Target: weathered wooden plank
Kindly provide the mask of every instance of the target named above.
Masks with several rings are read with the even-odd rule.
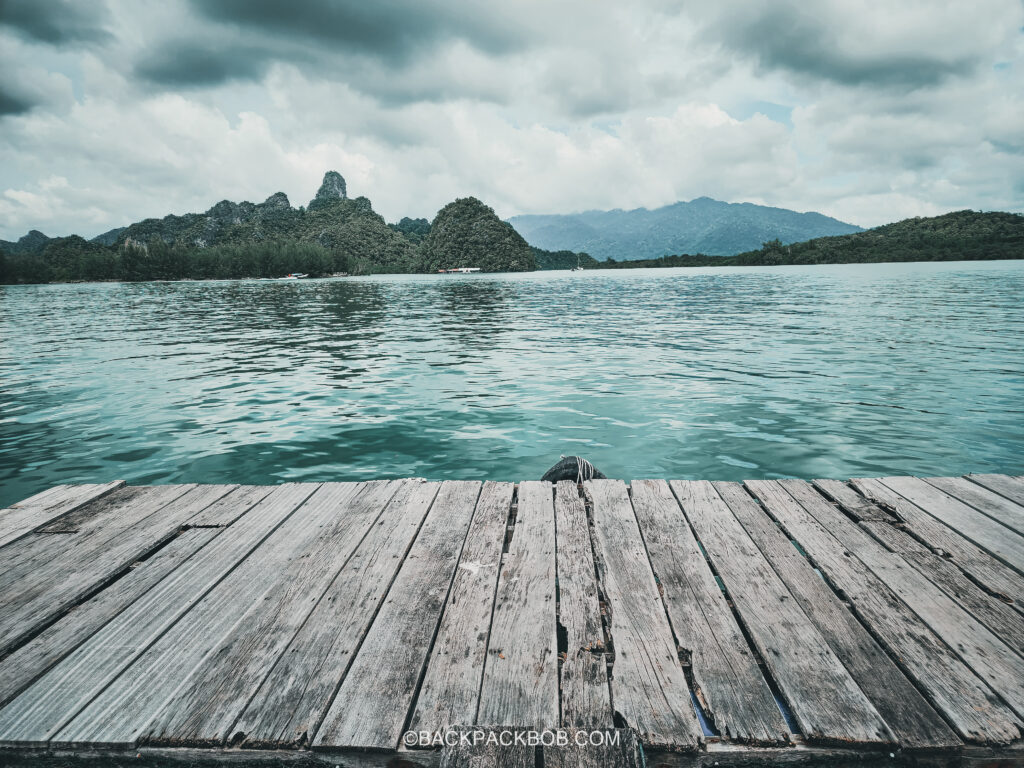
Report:
[[[397,747],[437,629],[480,490],[479,483],[446,480],[366,637],[312,742],[314,748],[352,747],[390,749]]]
[[[613,724],[604,637],[592,545],[586,508],[576,483],[562,480],[555,485],[556,560],[558,593],[558,621],[564,635],[566,648],[560,671],[561,726],[569,728],[610,728]]]
[[[974,579],[994,593],[1002,596],[1013,604],[1017,610],[1024,611],[1024,578],[1014,570],[997,560],[984,550],[877,480],[866,478],[855,478],[850,483],[866,497],[885,504],[894,509],[913,535],[938,552],[947,556]]]
[[[1018,572],[1024,572],[1024,538],[987,516],[920,479],[913,477],[884,477],[880,482],[976,544]]]
[[[17,694],[84,642],[108,621],[201,548],[220,531],[213,529],[193,529],[182,533],[151,557],[140,563],[121,578],[86,602],[74,608],[65,616],[28,642],[0,661],[0,705],[7,703]]]
[[[851,516],[858,521],[876,521],[890,523],[898,522],[897,517],[858,493],[848,485],[842,481],[826,479],[817,479],[812,481],[813,485],[827,497],[835,501]]]
[[[10,544],[55,520],[124,486],[124,480],[101,484],[67,485],[55,487],[13,505],[8,509],[0,510],[0,548]]]
[[[229,494],[203,510],[188,521],[189,527],[224,527],[229,526],[265,498],[274,490],[274,486],[238,486]]]
[[[832,481],[814,481],[815,485],[838,504],[843,511],[861,521],[863,527],[875,538],[891,551],[896,553],[964,607],[1012,648],[1020,652],[1024,638],[1024,617],[1004,602],[982,589],[954,564],[915,539],[899,527],[896,517],[885,518],[862,514],[866,508],[875,507],[873,503],[847,485]]]
[[[407,554],[416,534],[407,517],[386,515],[357,549],[278,660],[233,727],[232,732],[246,747],[270,748],[305,744],[320,724],[354,656]]]
[[[116,538],[121,531],[137,523],[163,505],[195,488],[190,486],[125,487],[109,493],[95,502],[66,515],[64,520],[55,521],[5,547],[0,565],[0,583],[11,585],[47,566],[55,567],[58,552],[66,559],[72,554],[82,551],[95,540],[100,543]],[[87,526],[83,531],[77,522],[84,516],[99,518],[100,526]],[[47,534],[59,533],[70,535],[55,536]]]
[[[527,480],[518,487],[518,510],[511,542],[501,565],[485,665],[477,723],[490,726],[506,725],[540,730],[558,727],[559,718],[555,576],[555,526],[551,483]]]
[[[172,745],[217,745],[231,737],[231,728],[247,704],[254,698],[273,666],[324,597],[327,589],[343,568],[349,567],[356,552],[373,551],[373,558],[401,560],[441,485],[417,480],[391,481],[375,481],[358,485],[352,492],[344,492],[340,485],[328,484],[306,502],[298,514],[304,527],[310,525],[308,518],[323,509],[328,515],[314,541],[300,545],[300,559],[272,574],[273,586],[255,610],[250,611],[188,680],[163,707],[142,733],[146,743]],[[216,589],[229,600],[238,590],[229,582],[236,577],[244,580],[243,568],[266,569],[261,547]],[[338,491],[333,497],[324,493],[333,487]]]
[[[713,486],[787,587],[798,603],[882,717],[904,750],[933,750],[956,747],[960,741],[915,687],[905,676],[812,566],[745,490],[737,483],[714,482]]]
[[[728,740],[764,745],[789,744],[789,732],[754,654],[750,648],[668,484],[662,480],[635,480],[632,484],[632,502],[654,572],[661,588],[676,641],[690,661],[695,694],[718,732]],[[685,483],[675,483],[697,515],[705,514],[710,497],[702,491],[714,492],[710,487],[694,488]],[[776,580],[776,593],[785,593],[784,587]],[[855,723],[856,708],[846,716]],[[751,544],[745,554],[757,551]],[[733,519],[733,527],[743,533]],[[877,728],[877,715],[871,714]],[[760,570],[768,571],[766,563]]]
[[[1024,506],[1024,479],[1007,475],[995,474],[971,474],[964,477],[968,480],[1000,495],[1019,505]]]
[[[595,734],[593,729],[586,731],[568,729],[565,734],[568,744],[561,746],[557,744],[542,746],[543,762],[544,768],[606,768],[610,766],[617,768],[643,768],[649,764],[645,759],[642,746],[636,732],[629,729],[608,730]]]
[[[645,745],[684,750],[696,750],[702,734],[691,701],[689,688],[679,661],[677,650],[626,487],[620,480],[594,480],[584,483],[585,492],[593,504],[594,542],[598,572],[606,599],[611,641],[614,646],[614,660],[611,675],[612,706],[626,726],[636,729]]]
[[[452,732],[450,739],[453,743],[444,747],[441,752],[439,768],[536,768],[536,746],[527,743],[527,731],[500,727],[494,728],[477,727],[473,728],[460,728]]]
[[[16,745],[44,745],[155,641],[298,508],[319,487],[314,484],[285,484],[277,488],[233,527],[231,536],[219,536],[111,620],[90,638],[0,710],[0,741]]]
[[[217,746],[227,738],[227,731],[263,679],[267,671],[319,599],[325,588],[379,516],[401,482],[325,483],[300,508],[130,666],[51,740],[53,745],[97,746],[134,745],[137,741],[174,746]],[[426,507],[437,490],[432,488]]]
[[[189,518],[229,491],[230,486],[167,486],[133,498],[126,507],[120,507],[131,524],[117,531],[102,534],[98,532],[61,536],[34,535],[47,540],[38,542],[32,557],[0,577],[4,588],[0,596],[0,653],[12,649],[129,567],[135,561],[167,542]]]
[[[942,711],[961,737],[968,741],[986,744],[1005,744],[1019,737],[1020,718],[884,583],[834,535],[832,528],[824,526],[814,517],[776,481],[746,481],[746,485],[762,503],[769,513],[803,549],[833,585],[845,595],[863,621],[904,670]]]
[[[1024,660],[989,630],[973,618],[953,599],[897,555],[885,549],[864,530],[843,515],[802,480],[780,480],[780,484],[822,525],[827,528],[940,637],[1020,715],[1024,717],[1024,670]]]
[[[483,485],[423,681],[418,695],[410,729],[437,733],[457,725],[472,724],[476,719],[500,563],[514,488],[513,483],[497,483],[489,481]]]
[[[964,478],[952,477],[925,477],[924,481],[947,494],[969,505],[980,512],[1005,526],[1018,535],[1024,534],[1024,507],[1000,495]]]
[[[705,481],[671,481],[672,489],[727,590],[750,636],[796,719],[805,738],[812,743],[849,744],[890,744],[894,740],[875,708],[852,678],[711,484]]]
[[[872,521],[861,524],[875,539],[909,563],[986,626],[1006,644],[1020,654],[1024,652],[1024,617],[1006,604],[982,590],[951,562],[936,554],[903,531],[890,524]]]

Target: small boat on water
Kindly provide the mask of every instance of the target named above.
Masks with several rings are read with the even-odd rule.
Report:
[[[288,280],[301,279],[308,278],[309,275],[305,273],[289,273],[288,275],[277,279],[282,280]]]
[[[584,267],[581,265],[580,260],[579,254],[577,254],[577,265],[576,267],[571,269],[571,271],[583,271]]]

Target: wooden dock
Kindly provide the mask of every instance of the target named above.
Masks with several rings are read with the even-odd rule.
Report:
[[[0,512],[0,765],[53,765],[326,763],[333,765],[689,766],[871,764],[1024,765],[1024,477],[972,475],[962,478],[893,477],[851,480],[714,482],[696,481],[485,482],[404,480],[267,486],[195,485],[132,487],[121,484],[58,486]],[[407,743],[408,734],[460,733],[471,729],[623,734],[619,746],[435,747]]]

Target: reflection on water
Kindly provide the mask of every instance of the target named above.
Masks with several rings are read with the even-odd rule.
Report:
[[[245,482],[392,477],[527,479],[539,477],[561,454],[584,453],[611,477],[748,478],[1024,471],[1024,262],[529,274],[512,276],[422,276],[288,282],[256,281],[0,287],[0,506],[54,484],[124,477],[132,482]]]

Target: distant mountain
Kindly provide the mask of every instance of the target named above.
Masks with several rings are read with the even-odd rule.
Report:
[[[0,240],[0,250],[13,255],[23,254],[41,251],[52,239],[41,232],[37,230],[31,230],[15,242]]]
[[[705,196],[688,202],[680,202],[653,210],[642,208],[631,210],[592,211],[567,215],[526,215],[514,217],[508,220],[530,244],[543,249],[581,251],[597,259],[630,260],[656,258],[669,254],[732,255],[758,248],[765,242],[778,239],[785,244],[821,237],[861,232],[861,228],[814,212],[804,213],[746,203],[724,203]]]
[[[110,230],[97,236],[92,238],[90,242],[99,243],[103,245],[114,245],[119,239],[121,235],[127,228],[125,227],[119,227]]]
[[[645,260],[605,261],[595,264],[595,268],[620,269],[660,267],[756,266],[898,262],[1024,259],[1024,215],[1004,212],[979,212],[964,210],[926,218],[916,217],[852,234],[819,238],[787,245],[777,239],[765,242],[759,249],[731,256],[671,255]],[[544,269],[545,260],[538,256],[538,262]]]

